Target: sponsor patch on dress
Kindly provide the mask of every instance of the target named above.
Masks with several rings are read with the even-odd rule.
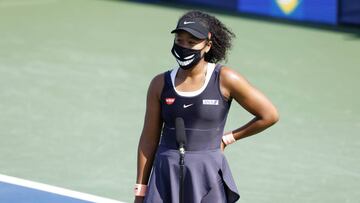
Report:
[[[203,101],[203,105],[219,105],[219,100],[204,99]]]
[[[175,99],[176,98],[166,98],[165,101],[167,105],[172,105],[174,103]]]

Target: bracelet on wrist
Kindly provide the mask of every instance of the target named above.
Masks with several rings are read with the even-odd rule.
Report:
[[[141,197],[145,196],[147,189],[147,185],[139,184],[135,184],[134,188],[134,192],[135,196],[143,196]]]
[[[236,141],[234,137],[232,132],[227,134],[226,134],[222,136],[222,140],[226,146],[231,144],[235,142]]]

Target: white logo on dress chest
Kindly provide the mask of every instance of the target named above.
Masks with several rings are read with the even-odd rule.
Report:
[[[204,99],[203,100],[203,105],[219,105],[219,100]]]
[[[187,108],[193,105],[194,104],[186,104],[188,105],[184,104],[183,107],[183,108]]]

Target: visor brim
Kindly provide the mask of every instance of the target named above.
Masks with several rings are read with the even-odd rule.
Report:
[[[204,39],[208,38],[208,37],[207,33],[206,35],[195,30],[191,28],[185,27],[180,27],[176,29],[175,28],[172,32],[171,30],[171,33],[176,33],[180,31],[185,31],[189,33],[195,37],[199,39]]]

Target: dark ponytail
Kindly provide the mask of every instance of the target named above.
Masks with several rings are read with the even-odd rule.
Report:
[[[211,35],[212,46],[209,52],[205,54],[205,61],[213,63],[216,63],[222,60],[226,60],[228,50],[231,48],[231,43],[232,39],[236,35],[228,29],[224,24],[215,17],[206,13],[199,11],[190,11],[184,14],[179,20],[180,21],[181,19],[196,18],[200,20],[205,27],[209,28]]]

